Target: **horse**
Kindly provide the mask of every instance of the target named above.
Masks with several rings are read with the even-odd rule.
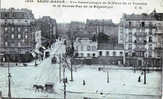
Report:
[[[36,91],[42,91],[40,92],[44,91],[44,86],[40,85],[38,85],[34,84],[33,87]]]

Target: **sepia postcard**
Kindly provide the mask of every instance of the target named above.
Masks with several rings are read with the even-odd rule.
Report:
[[[162,71],[163,63],[163,0],[0,0],[0,99],[162,99],[163,89]]]

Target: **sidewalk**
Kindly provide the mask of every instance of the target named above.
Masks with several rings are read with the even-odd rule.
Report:
[[[32,63],[18,63],[14,62],[16,63],[12,62],[8,62],[10,63],[6,62],[0,63],[0,67],[8,67],[8,65],[11,67],[22,67],[31,66],[35,66],[35,61],[30,62]],[[38,62],[38,59],[36,63],[37,63],[37,65],[41,64],[41,61]]]

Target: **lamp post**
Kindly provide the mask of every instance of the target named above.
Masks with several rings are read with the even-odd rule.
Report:
[[[107,83],[109,83],[109,71],[107,69]]]
[[[59,80],[61,83],[61,65],[62,61],[61,54],[59,54]]]
[[[8,95],[9,99],[11,99],[11,82],[10,84],[11,80],[11,75],[10,70],[9,66],[10,68],[9,64],[9,60],[8,63]]]
[[[64,88],[64,99],[66,99],[66,88],[67,78],[63,78]]]
[[[9,63],[9,57],[7,61],[7,58],[3,57],[3,62],[8,61],[8,98],[11,99],[11,76]]]

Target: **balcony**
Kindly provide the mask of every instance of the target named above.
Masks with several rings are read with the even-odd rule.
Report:
[[[158,46],[154,48],[156,49],[154,50],[162,50],[163,52],[163,46]]]
[[[133,42],[137,45],[146,45],[147,43],[147,41],[146,40],[138,41],[140,40],[136,40]]]
[[[147,35],[147,33],[143,32],[136,32],[135,35],[135,37],[146,37]]]
[[[140,29],[145,28],[143,29],[148,28],[153,29],[157,27],[156,25],[151,24],[147,24],[143,26],[140,24],[133,25],[125,24],[125,28],[136,28]]]
[[[134,50],[134,51],[139,52],[146,52],[148,50],[144,47],[140,47],[142,48],[136,47]]]

